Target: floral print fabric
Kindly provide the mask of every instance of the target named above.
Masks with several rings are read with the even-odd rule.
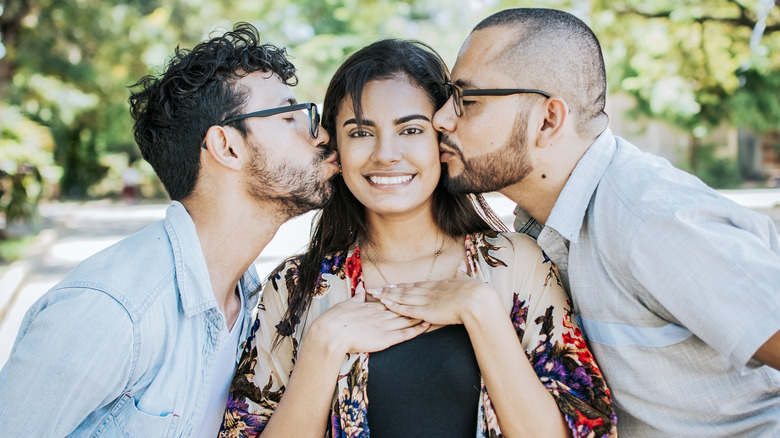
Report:
[[[532,239],[515,233],[484,232],[465,236],[465,251],[469,275],[489,283],[500,296],[529,360],[541,381],[554,397],[574,437],[616,437],[616,420],[612,407],[610,393],[573,317],[569,301],[561,286],[556,267],[544,255]],[[331,254],[323,260],[320,280],[307,316],[296,327],[286,327],[279,323],[286,309],[288,293],[297,280],[299,261],[294,259],[272,274],[263,291],[253,328],[244,348],[231,388],[220,437],[254,437],[260,434],[282,396],[296,359],[299,345],[307,330],[306,321],[311,321],[332,306],[351,297],[363,279],[359,247],[346,254]],[[369,400],[366,394],[369,354],[353,354],[345,356],[334,393],[326,437],[370,437],[370,428],[367,419]],[[476,428],[478,437],[502,437],[498,421],[483,381]],[[274,346],[277,329],[282,336]]]

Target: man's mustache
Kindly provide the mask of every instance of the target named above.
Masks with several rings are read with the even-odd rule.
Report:
[[[337,153],[335,150],[326,145],[321,145],[317,147],[319,150],[317,158],[319,162],[324,161],[325,161],[330,158],[335,154]]]
[[[450,139],[449,138],[446,134],[441,134],[440,141],[440,142],[449,147],[462,159],[460,160],[464,160],[464,157],[460,148],[457,144]]]

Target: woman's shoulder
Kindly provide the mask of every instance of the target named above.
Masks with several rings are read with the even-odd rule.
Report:
[[[279,290],[284,286],[287,290],[291,290],[298,284],[301,274],[306,267],[303,263],[307,263],[307,258],[303,254],[290,257],[282,263],[273,271],[269,275],[267,280],[275,290]],[[335,251],[324,255],[318,263],[316,267],[319,277],[319,284],[326,282],[325,278],[329,275],[334,275],[343,279],[348,272],[351,256],[354,251]]]
[[[345,269],[347,260],[349,255],[347,251],[337,251],[325,254],[319,263],[318,270],[320,274],[341,274]],[[303,264],[307,261],[304,254],[289,257],[273,270],[269,276],[269,280],[274,279],[278,279],[292,275],[295,276],[303,268]]]
[[[467,236],[470,241],[478,248],[482,254],[494,252],[504,257],[520,258],[525,260],[530,259],[546,258],[541,249],[533,238],[525,234],[514,232],[500,232],[492,230],[484,230],[479,232],[473,233]]]

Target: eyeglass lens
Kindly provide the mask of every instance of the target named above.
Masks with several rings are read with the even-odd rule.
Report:
[[[312,104],[309,109],[309,113],[308,113],[310,125],[310,133],[313,138],[317,138],[320,124],[320,117],[317,106],[314,104]]]

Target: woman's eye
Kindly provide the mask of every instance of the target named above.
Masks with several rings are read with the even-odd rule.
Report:
[[[356,131],[349,134],[349,137],[354,138],[361,138],[370,136],[370,133],[367,131]]]
[[[476,103],[476,101],[468,100],[462,100],[463,107],[464,106],[469,106],[475,103]]]
[[[400,133],[403,135],[415,135],[423,133],[422,129],[418,127],[410,127],[405,129]]]

